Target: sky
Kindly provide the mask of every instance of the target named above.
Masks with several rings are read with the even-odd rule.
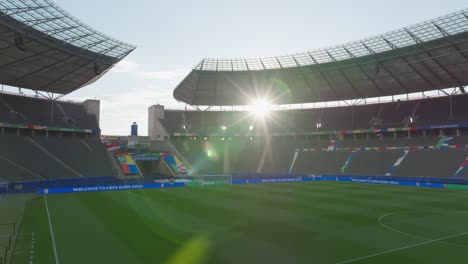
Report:
[[[64,98],[74,100],[97,99],[101,100],[101,117],[100,126],[104,135],[129,135],[131,123],[135,121],[139,124],[140,135],[147,135],[147,110],[149,106],[160,103],[170,109],[182,109],[185,105],[174,101],[172,94],[174,89],[190,71],[194,67],[204,58],[249,58],[284,55],[333,46],[373,36],[463,9],[468,7],[466,0],[397,0],[387,1],[365,0],[329,0],[325,1],[305,0],[278,1],[274,0],[200,0],[196,1],[182,0],[165,1],[153,0],[82,0],[78,1],[66,0],[54,0],[57,4],[82,21],[101,32],[137,46],[136,50],[95,83],[68,95]]]

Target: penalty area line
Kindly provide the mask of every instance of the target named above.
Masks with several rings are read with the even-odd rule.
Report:
[[[454,235],[431,240],[419,243],[406,246],[393,249],[377,253],[372,254],[357,258],[344,261],[340,262],[335,263],[337,264],[342,264],[349,263],[357,261],[374,257],[382,255],[399,251],[424,245],[452,238],[463,236],[468,234],[468,232],[458,234]]]
[[[55,240],[53,231],[52,224],[50,216],[49,209],[47,201],[47,195],[44,195],[44,200],[45,202],[47,215],[49,224],[49,228],[52,242],[53,246],[54,255],[55,259],[55,263],[58,264],[59,264],[58,255]]]

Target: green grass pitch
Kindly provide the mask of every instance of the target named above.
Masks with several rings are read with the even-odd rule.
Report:
[[[199,187],[54,195],[47,196],[58,257],[61,264],[142,263],[387,263],[466,263],[468,259],[468,192],[460,191],[330,182],[293,183]],[[29,263],[31,243],[34,238],[33,263],[50,264],[55,263],[44,197],[40,195],[27,203],[16,246],[12,264]]]

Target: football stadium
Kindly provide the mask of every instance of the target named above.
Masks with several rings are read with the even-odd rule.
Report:
[[[0,0],[0,217],[0,264],[119,263],[336,263],[464,263],[468,258],[468,97],[468,8],[397,30],[331,47],[283,56],[240,59],[203,58],[173,88],[172,97],[186,107],[182,110],[158,104],[147,105],[148,135],[140,136],[137,122],[129,123],[130,135],[108,135],[101,132],[101,101],[96,99],[80,101],[64,100],[64,96],[112,76],[108,73],[136,49],[135,45],[118,40],[92,28],[50,0]],[[2,86],[15,87],[17,92],[4,91]]]

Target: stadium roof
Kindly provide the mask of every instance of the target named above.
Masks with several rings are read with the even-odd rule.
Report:
[[[35,90],[62,94],[66,94],[97,80],[108,70],[134,50],[135,46],[116,40],[97,31],[84,24],[49,0],[6,0],[0,2],[0,83],[7,85]]]
[[[174,92],[175,99],[191,105],[248,105],[252,99],[266,97],[276,104],[287,104],[345,100],[402,94],[455,87],[463,88],[468,82],[468,8],[439,18],[374,37],[334,47],[286,56],[251,59],[203,59],[176,88]]]

